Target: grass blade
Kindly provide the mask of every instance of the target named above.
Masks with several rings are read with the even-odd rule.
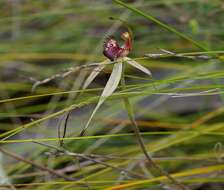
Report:
[[[224,165],[215,165],[211,166],[205,167],[193,169],[181,172],[173,174],[171,175],[176,178],[179,177],[187,177],[197,175],[206,174],[214,172],[221,171],[224,169]],[[165,180],[165,176],[161,176],[161,177],[154,178],[146,180],[140,180],[133,182],[128,183],[120,185],[116,185],[105,189],[106,190],[117,190],[129,188],[138,187],[148,184],[150,184],[154,182],[157,182],[161,180]]]
[[[119,0],[112,0],[116,3],[124,7],[125,7],[133,12],[138,14],[155,23],[161,27],[175,34],[185,40],[193,44],[197,47],[205,51],[208,51],[208,49],[201,44],[197,42],[191,38],[184,34],[178,31],[172,27],[162,22],[151,15],[145,13],[136,8],[133,7]]]

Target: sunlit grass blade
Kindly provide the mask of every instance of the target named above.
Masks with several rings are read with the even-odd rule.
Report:
[[[171,175],[175,178],[186,177],[197,175],[206,174],[213,172],[222,171],[224,169],[224,165],[213,165],[215,166],[211,166],[199,168],[188,170],[186,171],[173,174]],[[147,184],[147,185],[152,183],[155,182],[156,182],[167,179],[163,175],[162,177],[154,178],[147,180],[141,180],[134,182],[132,182],[120,185],[116,185],[105,189],[106,190],[118,190],[128,188],[136,187],[140,187]]]
[[[149,20],[155,23],[160,26],[160,27],[165,29],[175,34],[185,40],[193,44],[199,48],[205,51],[208,51],[208,49],[204,46],[194,40],[183,33],[182,33],[178,31],[172,27],[162,22],[151,15],[145,13],[136,8],[125,3],[119,0],[113,0],[113,1],[122,6],[125,7],[130,10],[142,16],[148,20]]]

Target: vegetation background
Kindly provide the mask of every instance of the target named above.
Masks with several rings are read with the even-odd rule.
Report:
[[[132,126],[123,103],[123,97],[129,97],[134,109],[136,120],[147,148],[156,163],[191,190],[218,190],[224,188],[223,161],[224,110],[223,81],[224,73],[223,60],[224,2],[219,0],[125,0],[123,6],[119,0],[95,0],[0,0],[0,139],[0,189],[32,189],[36,190],[99,189],[178,189],[164,177],[153,175],[132,131]],[[53,76],[57,73],[63,73],[69,68],[76,68],[82,65],[101,62],[106,59],[102,54],[105,37],[112,35],[120,41],[120,32],[127,30],[119,21],[109,20],[111,16],[125,20],[130,24],[134,35],[133,49],[129,56],[152,71],[153,79],[131,67],[126,67],[125,76],[127,83],[125,92],[119,87],[97,112],[84,137],[78,137],[79,133],[86,124],[111,73],[112,65],[108,65],[86,90],[80,90],[85,79],[91,71],[93,67],[84,67],[64,78],[60,77],[39,86],[31,93],[34,82]],[[67,131],[63,151],[57,151],[60,146],[58,131],[62,133],[65,126],[66,115],[70,109],[72,111],[67,121]]]

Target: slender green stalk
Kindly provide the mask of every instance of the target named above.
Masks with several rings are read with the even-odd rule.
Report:
[[[189,188],[187,188],[182,184],[172,177],[169,173],[164,170],[158,165],[156,164],[148,153],[145,145],[141,136],[140,131],[137,124],[135,120],[134,111],[132,106],[130,102],[128,97],[126,97],[122,100],[124,100],[124,104],[128,114],[128,116],[130,120],[133,127],[134,132],[137,139],[140,147],[148,162],[150,166],[154,168],[161,174],[165,176],[174,184],[181,190],[186,190]],[[125,89],[125,77],[124,73],[125,67],[125,62],[123,62],[123,67],[121,81],[121,86],[124,91]]]
[[[208,51],[208,49],[201,44],[197,42],[183,33],[180,32],[166,24],[157,19],[151,15],[145,13],[119,0],[113,0],[113,1],[122,6],[125,7],[130,10],[146,18],[146,19],[151,21],[155,23],[161,27],[175,34],[185,40],[188,41],[193,44],[197,47],[205,51]]]

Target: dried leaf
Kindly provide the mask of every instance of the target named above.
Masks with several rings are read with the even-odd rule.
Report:
[[[99,108],[103,103],[106,99],[107,98],[115,91],[120,81],[122,73],[122,61],[121,61],[114,64],[113,70],[107,83],[102,93],[98,103],[90,117],[86,125],[80,134],[81,137],[85,132],[87,128],[88,128],[91,121],[93,117],[96,113]]]
[[[108,62],[109,64],[109,60],[108,59],[106,60],[101,63],[98,64],[100,65],[93,69],[93,70],[88,77],[85,82],[82,88],[82,89],[86,89],[97,76],[104,68],[105,67]]]
[[[141,65],[137,62],[131,59],[131,58],[126,57],[122,58],[129,64],[134,67],[138,69],[146,74],[150,76],[152,76],[151,72],[149,71],[151,70],[149,70],[145,67]]]

